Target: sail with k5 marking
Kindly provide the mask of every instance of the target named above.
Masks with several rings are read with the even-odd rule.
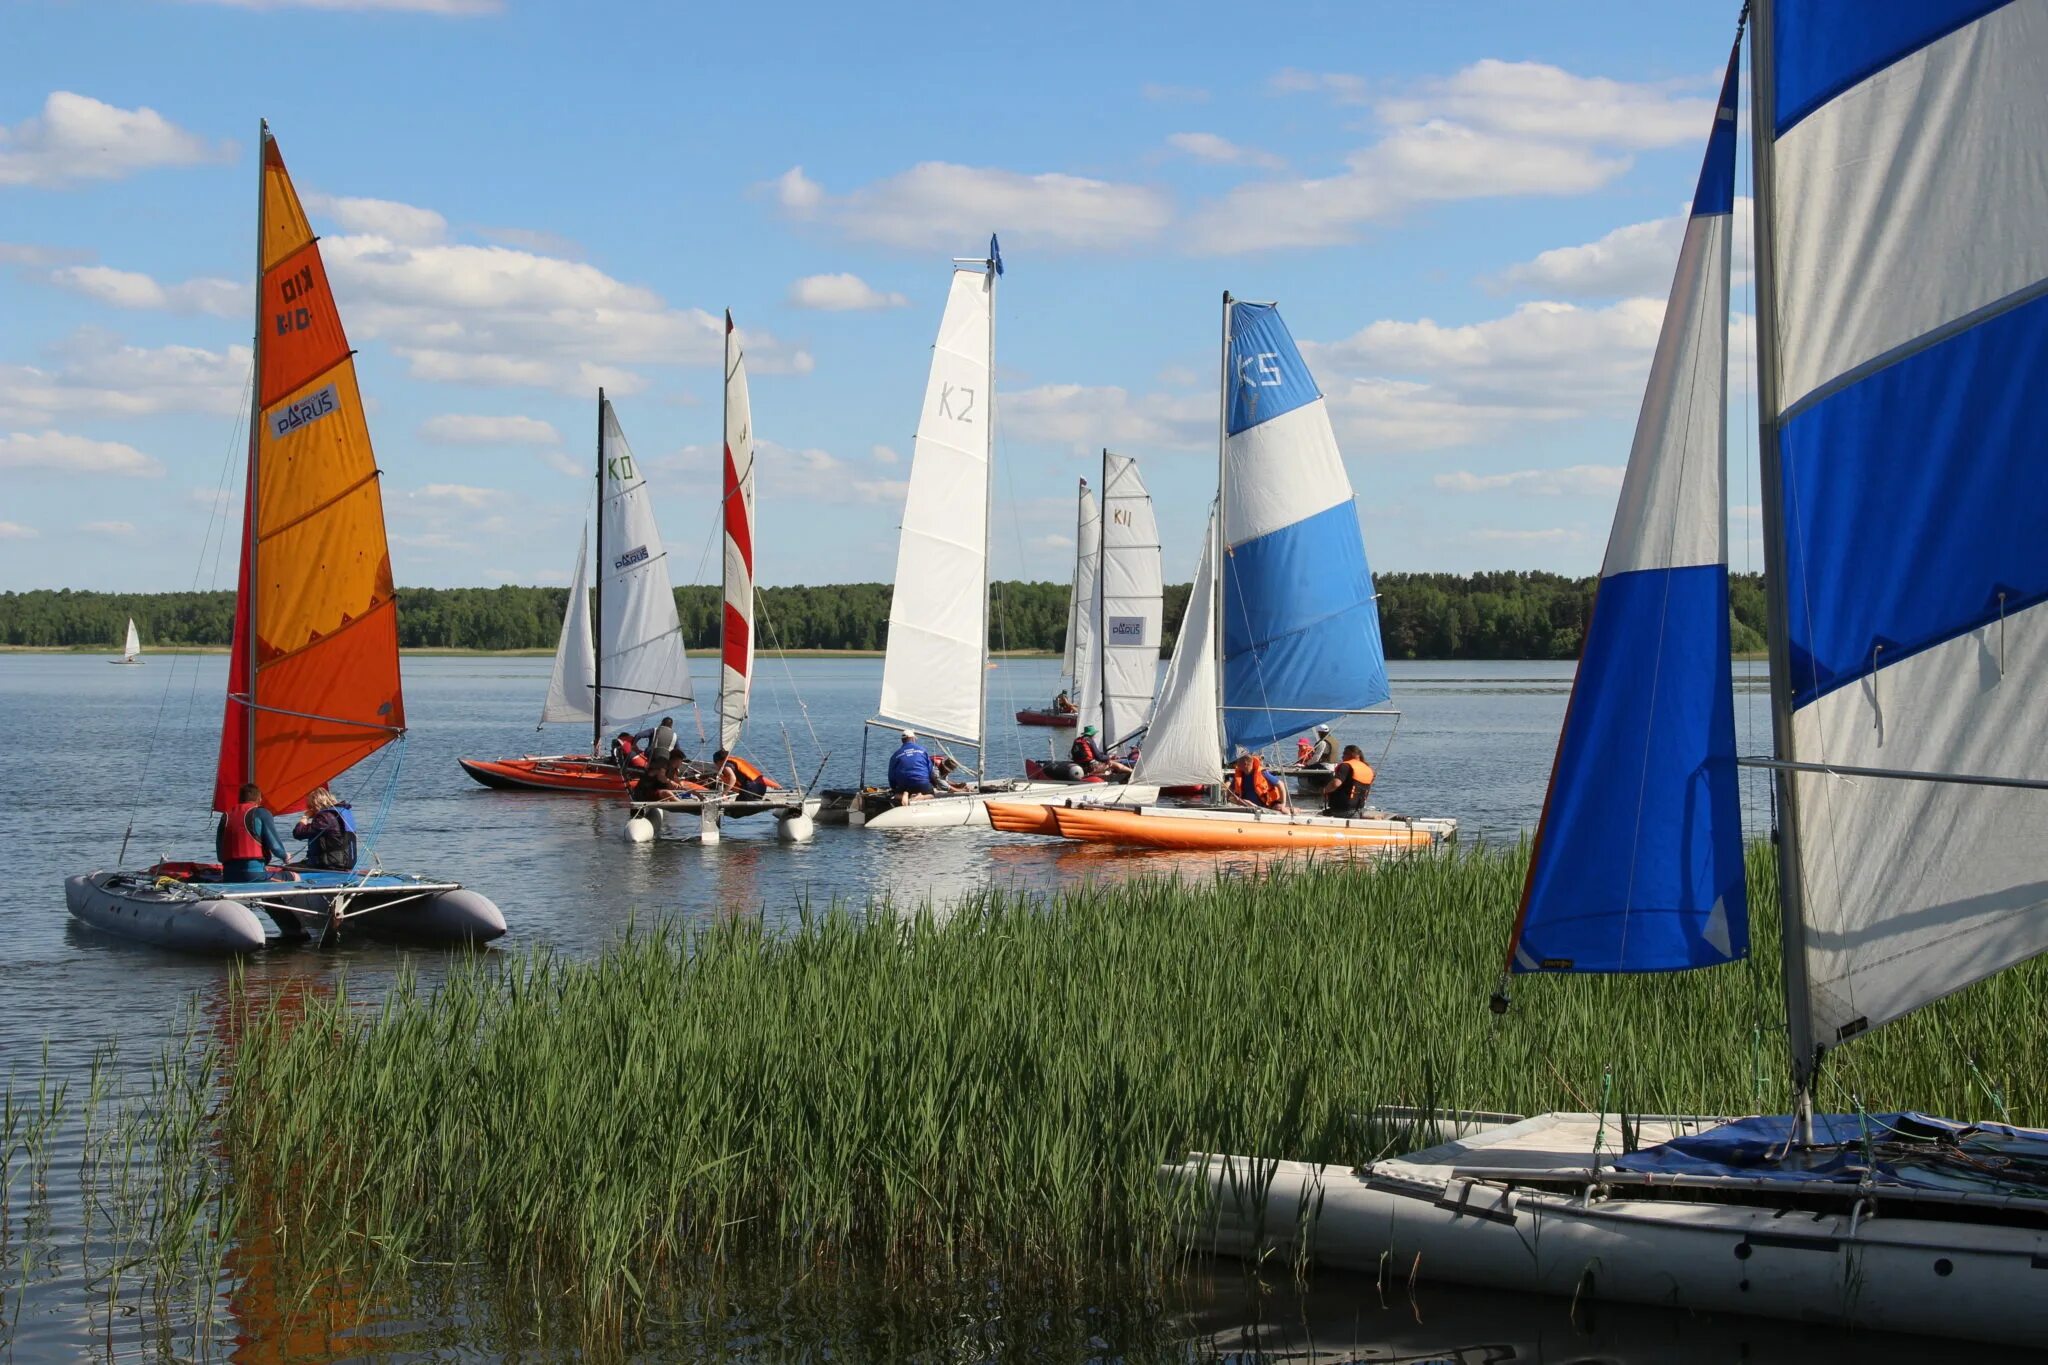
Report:
[[[1729,63],[1638,422],[1591,618],[1570,699],[1509,953],[1511,971],[1609,972],[1675,970],[1726,963],[1747,952],[1747,913],[1732,698],[1725,498],[1727,344],[1739,45]]]
[[[313,232],[267,124],[260,133],[259,267],[254,394],[233,647],[213,801],[217,810],[231,809],[243,782],[256,782],[275,811],[298,810],[308,794],[403,734],[405,722],[400,682],[395,597],[376,465],[350,350]]]
[[[598,649],[601,659],[601,709],[605,730],[623,726],[693,698],[687,658],[665,551],[645,479],[609,401],[601,398],[601,542],[605,562],[597,566],[601,586]]]
[[[1222,502],[1222,680],[1225,740],[1233,751],[1256,749],[1343,712],[1375,706],[1389,698],[1376,598],[1352,492],[1323,398],[1275,305],[1229,301],[1227,307],[1226,420]]]
[[[540,723],[590,722],[594,716],[595,658],[588,590],[588,523],[579,539],[579,549],[568,592],[564,617]]]
[[[2048,365],[2048,4],[1952,0],[1856,5],[1783,0],[1763,10],[1755,120],[1769,140],[1773,372],[1766,375],[1766,494],[1782,516],[1781,598],[1789,724],[1778,733],[1778,760],[1792,763],[1789,851],[1796,860],[1787,949],[1800,955],[1791,1001],[1794,1040],[1822,1050],[2048,949],[2048,707],[2048,464],[2043,461],[2042,380]]]
[[[880,702],[880,719],[978,745],[983,731],[982,703],[988,631],[987,532],[991,445],[993,307],[997,269],[992,253],[989,263],[956,267],[931,360],[927,389],[916,434],[894,578]]]
[[[728,310],[725,320],[724,446],[722,484],[723,572],[723,609],[721,633],[720,747],[730,751],[737,747],[748,714],[751,680],[754,666],[755,578],[755,474],[751,411],[743,348]]]

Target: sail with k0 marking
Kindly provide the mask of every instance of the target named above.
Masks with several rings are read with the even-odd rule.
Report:
[[[404,732],[395,599],[377,469],[350,349],[313,232],[267,124],[261,131],[255,381],[234,634],[213,804],[220,811],[233,807],[241,784],[255,781],[273,810],[299,809],[308,795]]]
[[[742,345],[728,310],[725,316],[724,442],[722,479],[723,605],[721,634],[720,747],[730,751],[737,746],[747,718],[755,652],[755,475],[751,407]]]
[[[600,462],[602,495],[600,501],[600,609],[598,647],[602,724],[607,731],[693,699],[687,658],[666,555],[645,479],[609,401],[600,395]]]
[[[1510,971],[1602,972],[1674,970],[1715,965],[1747,954],[1747,914],[1732,699],[1725,498],[1727,340],[1740,46],[1730,58],[1652,367],[1508,955]]]

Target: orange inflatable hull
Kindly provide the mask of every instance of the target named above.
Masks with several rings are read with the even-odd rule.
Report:
[[[1279,820],[1241,819],[1191,811],[1183,814],[1157,808],[1141,810],[1080,805],[1027,808],[991,801],[986,808],[994,828],[1025,833],[1056,833],[1069,839],[1180,851],[1281,850],[1343,848],[1370,851],[1394,851],[1428,847],[1435,841],[1429,831],[1403,825],[1358,827],[1329,824],[1294,824]],[[1055,829],[1045,830],[1038,824],[1048,816]]]
[[[529,757],[513,759],[489,760],[459,759],[461,766],[474,779],[485,786],[501,790],[522,790],[607,795],[618,795],[630,785],[628,778],[613,764],[576,756],[552,757]]]
[[[1060,832],[1054,816],[1055,807],[1049,805],[989,802],[985,806],[991,825],[998,831],[1025,834],[1035,834],[1057,837]]]

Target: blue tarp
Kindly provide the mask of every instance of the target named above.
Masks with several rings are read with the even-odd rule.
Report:
[[[1815,1115],[1813,1147],[1788,1151],[1793,1121],[1789,1116],[1750,1117],[1622,1156],[1613,1163],[1617,1169],[1636,1173],[1852,1184],[1872,1183],[1941,1191],[2048,1197],[2048,1131],[1994,1123],[1962,1123],[1912,1112]]]

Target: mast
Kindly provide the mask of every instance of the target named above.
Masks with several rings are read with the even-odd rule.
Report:
[[[604,389],[599,387],[597,406],[596,474],[597,486],[595,602],[593,622],[596,633],[602,634],[603,610],[602,606],[604,573],[602,567],[604,560],[605,489],[604,482]],[[603,650],[593,638],[592,754],[597,756],[603,753]]]
[[[995,307],[996,285],[999,274],[996,241],[992,234],[989,257],[983,265],[989,296],[986,414],[984,488],[985,500],[984,521],[981,656],[977,721],[977,784],[986,780],[988,741],[987,703],[990,578],[989,552],[992,540],[993,478],[995,451]]]
[[[723,353],[721,371],[721,411],[720,438],[723,455],[719,477],[721,485],[719,532],[722,541],[726,535],[725,527],[730,511],[726,499],[733,495],[724,489],[724,466],[732,461],[729,420],[732,371],[733,325],[730,309],[724,311]],[[719,656],[720,661],[717,712],[722,748],[727,691],[725,659],[726,629],[726,610],[722,599],[720,613]],[[726,597],[725,579],[730,573],[729,554],[721,553],[721,599]],[[736,737],[732,748],[737,749]]]
[[[1759,458],[1768,615],[1769,686],[1775,757],[1781,764],[1796,762],[1789,653],[1790,584],[1787,580],[1779,428],[1779,374],[1774,239],[1774,56],[1772,0],[1755,0],[1751,7],[1751,101],[1753,192],[1753,248],[1757,294]],[[1796,772],[1781,766],[1773,771],[1779,816],[1777,836],[1782,972],[1794,1098],[1795,1142],[1808,1146],[1812,1139],[1812,1089],[1821,1056],[1812,1029],[1807,969]]]
[[[242,586],[245,597],[243,605],[247,623],[246,692],[244,703],[245,744],[242,782],[255,782],[257,749],[257,608],[259,569],[256,553],[258,539],[260,484],[259,474],[263,339],[262,319],[267,219],[265,204],[267,197],[266,162],[270,136],[266,119],[260,119],[257,161],[258,201],[256,244],[255,301],[253,314],[251,404],[248,431],[249,450],[245,496],[244,561],[247,567]]]
[[[1222,296],[1222,326],[1219,395],[1218,475],[1214,533],[1215,571],[1212,577],[1213,648],[1217,673],[1217,724],[1220,750],[1227,765],[1232,761],[1224,724],[1225,633],[1224,628],[1224,582],[1228,567],[1225,560],[1227,542],[1226,503],[1229,421],[1231,393],[1231,324],[1234,301],[1227,289]]]

